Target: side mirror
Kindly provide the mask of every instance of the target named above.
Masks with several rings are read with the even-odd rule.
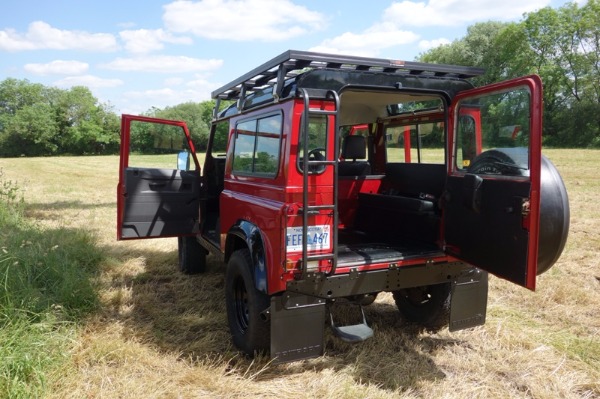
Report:
[[[177,155],[177,169],[180,170],[189,170],[190,163],[190,159],[189,152],[184,150],[184,151],[179,152]]]

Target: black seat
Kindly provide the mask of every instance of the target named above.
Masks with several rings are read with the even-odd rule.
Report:
[[[343,141],[341,155],[344,160],[338,163],[338,172],[339,176],[361,176],[370,174],[371,172],[370,164],[366,160],[366,139],[364,136],[356,135],[346,136]]]

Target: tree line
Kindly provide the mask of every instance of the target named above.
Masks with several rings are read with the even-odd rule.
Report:
[[[472,80],[478,86],[533,73],[540,74],[544,83],[544,145],[555,147],[575,147],[600,148],[600,0],[589,0],[584,6],[571,2],[558,9],[548,7],[525,15],[519,23],[484,22],[470,26],[465,37],[427,51],[418,57],[418,61],[459,65],[478,66],[486,70],[485,74]],[[100,103],[85,86],[61,89],[17,79],[9,78],[0,83],[0,157],[101,154],[118,154],[120,118],[109,105]],[[186,121],[198,150],[205,148],[210,126],[214,101],[206,101],[198,103],[190,102],[162,109],[152,107],[143,115]]]
[[[518,23],[485,22],[469,26],[466,36],[447,45],[440,46],[420,55],[419,60],[425,62],[478,66],[486,69],[486,74],[473,80],[477,86],[534,73],[540,75],[544,84],[544,145],[556,147],[577,147],[600,148],[600,0],[589,0],[585,5],[579,6],[575,3],[569,3],[557,9],[547,7],[527,15]]]
[[[65,90],[33,83],[28,81],[9,78],[0,83],[0,156],[8,157],[23,156],[40,156],[64,154],[90,154],[113,153],[119,149],[119,117],[108,107],[99,103],[87,87],[75,87]]]
[[[8,78],[0,83],[0,157],[71,155],[118,154],[120,142],[120,118],[109,105],[100,103],[92,94],[88,88],[80,86],[65,90],[23,80]],[[185,120],[198,149],[202,149],[206,146],[214,102],[206,101],[199,103],[189,102],[162,109],[151,108],[143,115],[166,119]],[[143,148],[144,137],[131,137],[140,142],[138,147]]]

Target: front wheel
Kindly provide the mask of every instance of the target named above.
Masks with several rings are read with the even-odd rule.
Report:
[[[441,284],[431,285],[398,290],[393,292],[393,297],[400,312],[406,320],[413,322],[422,326],[430,332],[436,332],[448,325],[449,321],[450,308],[451,286],[450,282]]]
[[[185,274],[193,274],[204,273],[206,270],[206,259],[207,253],[206,249],[202,247],[195,237],[179,237],[178,240],[179,270]]]
[[[260,314],[270,306],[270,300],[269,296],[259,291],[255,287],[252,275],[252,263],[250,252],[246,249],[234,251],[228,263],[225,280],[225,290],[228,321],[234,345],[249,356],[253,356],[255,353],[266,352],[270,349],[270,323]]]

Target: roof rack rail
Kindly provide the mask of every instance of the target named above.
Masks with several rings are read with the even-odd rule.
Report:
[[[263,89],[267,86],[274,86],[274,97],[280,97],[286,80],[302,73],[304,68],[319,69],[327,68],[349,70],[374,71],[425,76],[439,76],[459,78],[468,78],[482,75],[485,71],[480,68],[439,64],[435,64],[416,62],[321,53],[293,50],[289,50],[276,57],[216,90],[211,93],[212,99],[223,100],[239,100],[259,89]]]

